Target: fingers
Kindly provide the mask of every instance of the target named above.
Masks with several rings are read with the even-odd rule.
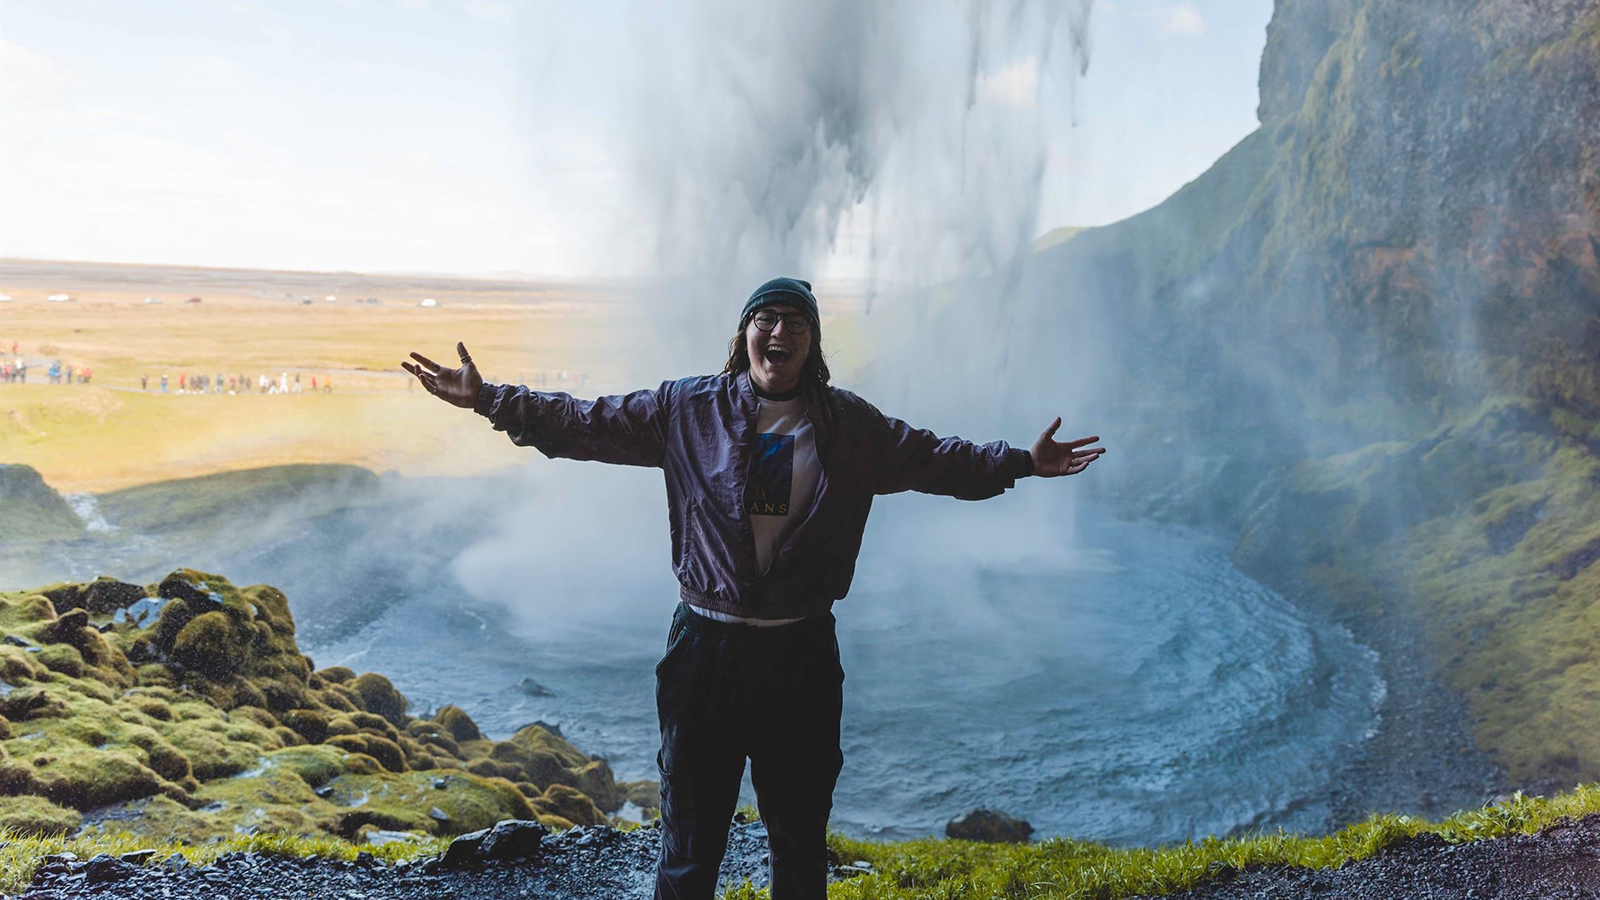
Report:
[[[442,367],[437,363],[417,352],[411,352],[409,355],[414,359],[431,370],[436,374]]]
[[[1090,436],[1067,442],[1062,442],[1062,446],[1071,449],[1075,449],[1095,442],[1101,439],[1097,436]]]
[[[463,342],[458,342],[457,347],[458,358],[463,365],[471,365],[472,361],[471,357],[466,348]]]
[[[1048,426],[1044,433],[1044,437],[1053,437],[1053,436],[1062,423],[1062,419],[1059,415],[1053,421],[1050,426]]]

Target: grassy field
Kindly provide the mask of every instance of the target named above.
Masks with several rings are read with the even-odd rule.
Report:
[[[531,457],[465,411],[449,408],[416,389],[398,364],[414,349],[442,362],[454,361],[454,342],[465,341],[486,378],[588,396],[645,386],[626,383],[607,329],[619,309],[619,298],[603,286],[485,280],[8,261],[0,265],[0,293],[14,298],[0,305],[0,356],[9,356],[13,341],[29,367],[27,384],[0,384],[0,461],[32,465],[60,492],[105,491],[160,480],[283,463],[346,463],[416,475],[469,475],[528,461]],[[302,394],[177,394],[179,374],[235,375],[301,378]],[[48,385],[47,370],[51,361],[94,373],[89,384]],[[848,338],[843,323],[824,318],[830,349]],[[332,375],[333,393],[310,393],[312,377],[322,387]],[[47,294],[68,292],[70,302],[47,303]],[[423,297],[437,298],[437,308],[417,306]],[[168,375],[168,393],[158,390],[161,374]],[[150,388],[141,391],[140,375],[149,375]]]

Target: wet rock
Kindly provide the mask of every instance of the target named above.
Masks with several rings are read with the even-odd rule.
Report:
[[[443,823],[448,823],[451,817],[444,811],[435,805],[429,811],[429,817],[434,820]]]
[[[552,697],[556,696],[555,692],[544,686],[530,677],[524,677],[517,684],[517,688],[523,693],[532,697]]]
[[[486,860],[508,860],[528,858],[537,854],[548,831],[541,823],[530,820],[506,820],[496,824],[478,846],[479,855]]]
[[[482,829],[456,837],[447,848],[444,856],[439,859],[435,868],[444,870],[462,868],[475,863],[479,860],[479,848],[484,839],[488,836],[490,829]]]
[[[68,584],[43,592],[52,602],[58,610],[85,609],[90,615],[97,616],[112,614],[146,598],[144,587],[122,582],[106,576],[102,576],[86,584]]]
[[[945,827],[946,836],[953,839],[995,843],[1026,843],[1034,829],[1028,822],[997,811],[979,808],[962,814],[950,820]]]
[[[138,867],[128,862],[123,861],[109,854],[98,854],[90,859],[83,867],[85,884],[96,884],[123,880],[138,873]]]
[[[137,865],[141,865],[145,863],[155,855],[156,851],[153,849],[142,849],[121,854],[117,857],[122,861]]]

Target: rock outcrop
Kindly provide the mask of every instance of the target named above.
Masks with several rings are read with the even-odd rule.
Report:
[[[529,724],[504,741],[489,740],[459,707],[447,706],[429,720],[410,715],[406,698],[383,675],[335,667],[318,671],[296,645],[287,598],[269,585],[238,588],[216,575],[183,569],[146,588],[109,579],[0,594],[0,823],[26,833],[60,833],[84,826],[201,840],[213,835],[281,831],[358,837],[376,830],[458,835],[508,819],[534,820],[554,828],[608,824],[627,796],[649,796],[643,785],[617,785],[606,762],[587,755],[541,724]]]

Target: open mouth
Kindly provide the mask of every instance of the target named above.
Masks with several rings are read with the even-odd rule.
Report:
[[[790,351],[778,348],[768,348],[765,354],[768,361],[775,365],[783,365],[790,359],[791,355]]]

